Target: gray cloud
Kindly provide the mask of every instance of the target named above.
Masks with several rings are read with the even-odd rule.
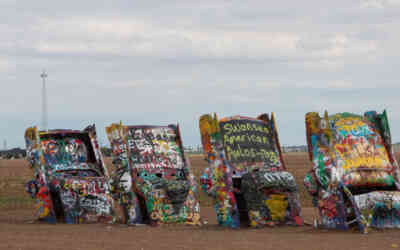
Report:
[[[9,146],[23,146],[23,131],[28,126],[40,123],[40,72],[44,68],[49,72],[48,85],[50,126],[54,128],[80,128],[95,122],[104,143],[104,126],[120,120],[126,123],[139,124],[152,123],[159,124],[180,122],[186,145],[199,145],[198,117],[202,114],[216,111],[220,116],[240,114],[251,115],[275,111],[282,145],[305,144],[304,113],[311,111],[323,112],[326,108],[330,113],[346,111],[360,113],[372,109],[380,110],[388,108],[394,141],[400,141],[400,114],[397,94],[399,90],[399,43],[400,5],[398,0],[334,1],[210,1],[98,1],[1,1],[2,14],[0,25],[0,78],[2,89],[0,93],[0,139],[7,139]]]

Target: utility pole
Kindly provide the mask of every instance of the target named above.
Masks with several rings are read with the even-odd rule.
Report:
[[[47,107],[47,98],[46,87],[46,83],[45,79],[46,79],[48,75],[46,74],[44,70],[40,76],[42,79],[42,84],[43,82],[42,89],[42,129],[44,130],[48,130],[48,124]]]

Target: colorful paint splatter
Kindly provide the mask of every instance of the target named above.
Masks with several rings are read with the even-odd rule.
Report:
[[[322,119],[317,113],[310,113],[306,114],[307,139],[310,158],[314,164],[313,168],[305,178],[304,183],[309,193],[313,196],[314,204],[319,210],[317,222],[321,227],[346,229],[357,224],[362,232],[367,232],[368,226],[379,227],[400,227],[399,219],[400,209],[398,202],[400,198],[399,185],[399,167],[393,155],[389,126],[388,125],[386,111],[381,114],[372,111],[366,112],[363,116],[347,113],[341,113],[330,116],[326,113]],[[382,211],[391,211],[386,213]]]
[[[114,164],[118,165],[118,170],[113,182],[114,192],[125,213],[126,223],[133,224],[147,222],[151,224],[170,223],[182,223],[196,225],[201,225],[200,208],[198,200],[197,185],[194,177],[190,170],[190,160],[185,156],[178,126],[124,126],[120,124],[113,124],[106,128],[108,138],[112,147]]]
[[[256,119],[247,117],[238,116],[230,117],[218,120],[216,116],[204,115],[200,118],[200,130],[204,152],[209,165],[201,177],[202,188],[214,201],[214,206],[219,224],[227,227],[238,228],[241,221],[247,221],[251,227],[261,227],[267,225],[287,224],[296,225],[303,225],[303,220],[300,214],[301,210],[295,181],[292,175],[285,170],[273,114],[270,120],[268,114],[263,114]]]
[[[29,128],[25,131],[25,136],[27,151],[27,157],[35,174],[35,179],[26,184],[26,190],[37,202],[38,215],[39,219],[52,223],[59,221],[70,223],[113,222],[114,220],[113,202],[108,181],[108,175],[97,141],[95,126],[90,126],[83,131],[67,130],[54,130],[42,132],[37,131],[37,127]]]

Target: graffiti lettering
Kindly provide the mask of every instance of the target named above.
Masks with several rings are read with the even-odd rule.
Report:
[[[274,144],[271,138],[274,138],[270,129],[267,125],[259,121],[247,120],[231,120],[226,122],[221,122],[220,126],[223,138],[226,153],[228,159],[231,163],[250,162],[267,162],[273,164],[277,164],[278,159]]]
[[[223,126],[226,135],[229,135],[234,133],[238,133],[251,131],[253,132],[255,131],[268,134],[269,133],[269,129],[266,127],[265,126],[250,122],[251,121],[245,121],[244,123],[240,124],[225,123]]]
[[[159,128],[130,128],[127,142],[132,162],[136,163],[134,166],[138,168],[180,168],[183,166],[183,162],[181,154],[181,150],[176,142],[176,136],[173,129],[166,127]]]
[[[354,122],[355,126],[345,125],[343,126],[348,128],[341,129],[339,130],[342,136],[338,136],[337,141],[339,142],[333,146],[337,155],[341,160],[341,167],[345,170],[355,169],[360,167],[375,168],[386,168],[389,164],[389,160],[384,147],[374,140],[369,140],[367,136],[375,135],[371,128],[368,127],[367,124],[359,122],[358,123]]]
[[[229,156],[234,159],[245,158],[256,158],[266,160],[272,160],[270,161],[275,162],[278,160],[275,152],[268,151],[264,149],[260,149],[257,151],[256,149],[252,148],[248,149],[248,148],[242,150],[242,149],[239,144],[236,149],[231,148],[230,146],[226,146],[226,151]]]

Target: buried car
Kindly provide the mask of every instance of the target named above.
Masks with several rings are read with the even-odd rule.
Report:
[[[40,220],[52,223],[59,221],[70,223],[114,222],[113,202],[108,179],[108,173],[104,163],[100,149],[98,145],[95,126],[94,125],[82,130],[56,130],[40,131],[35,127],[28,128],[25,133],[27,157],[31,167],[34,171],[35,179],[27,183],[26,190],[37,202],[38,216]]]
[[[245,222],[254,227],[272,226],[280,224],[303,225],[299,200],[296,183],[293,175],[286,171],[281,151],[273,113],[270,119],[268,113],[255,118],[240,116],[229,117],[218,120],[217,116],[205,115],[201,116],[199,124],[204,153],[209,165],[201,177],[202,188],[213,200],[218,222],[221,225],[236,228],[240,227],[240,222]]]
[[[179,126],[172,125],[166,126],[124,126],[120,124],[113,124],[105,129],[111,145],[113,154],[113,163],[118,167],[113,178],[113,192],[121,207],[127,224],[134,224],[147,223],[152,225],[172,223],[181,223],[195,225],[200,225],[200,207],[198,199],[197,184],[191,171],[189,159],[185,155],[179,129]]]
[[[400,228],[400,213],[399,168],[393,153],[389,126],[386,111],[380,114],[374,111],[370,111],[361,116],[350,113],[340,113],[329,116],[326,111],[323,118],[318,113],[312,112],[306,114],[305,118],[309,156],[313,164],[312,170],[305,176],[304,183],[306,188],[313,198],[313,204],[317,209],[314,225],[324,228],[346,229],[358,226],[361,232],[368,232],[368,227],[383,228]]]

